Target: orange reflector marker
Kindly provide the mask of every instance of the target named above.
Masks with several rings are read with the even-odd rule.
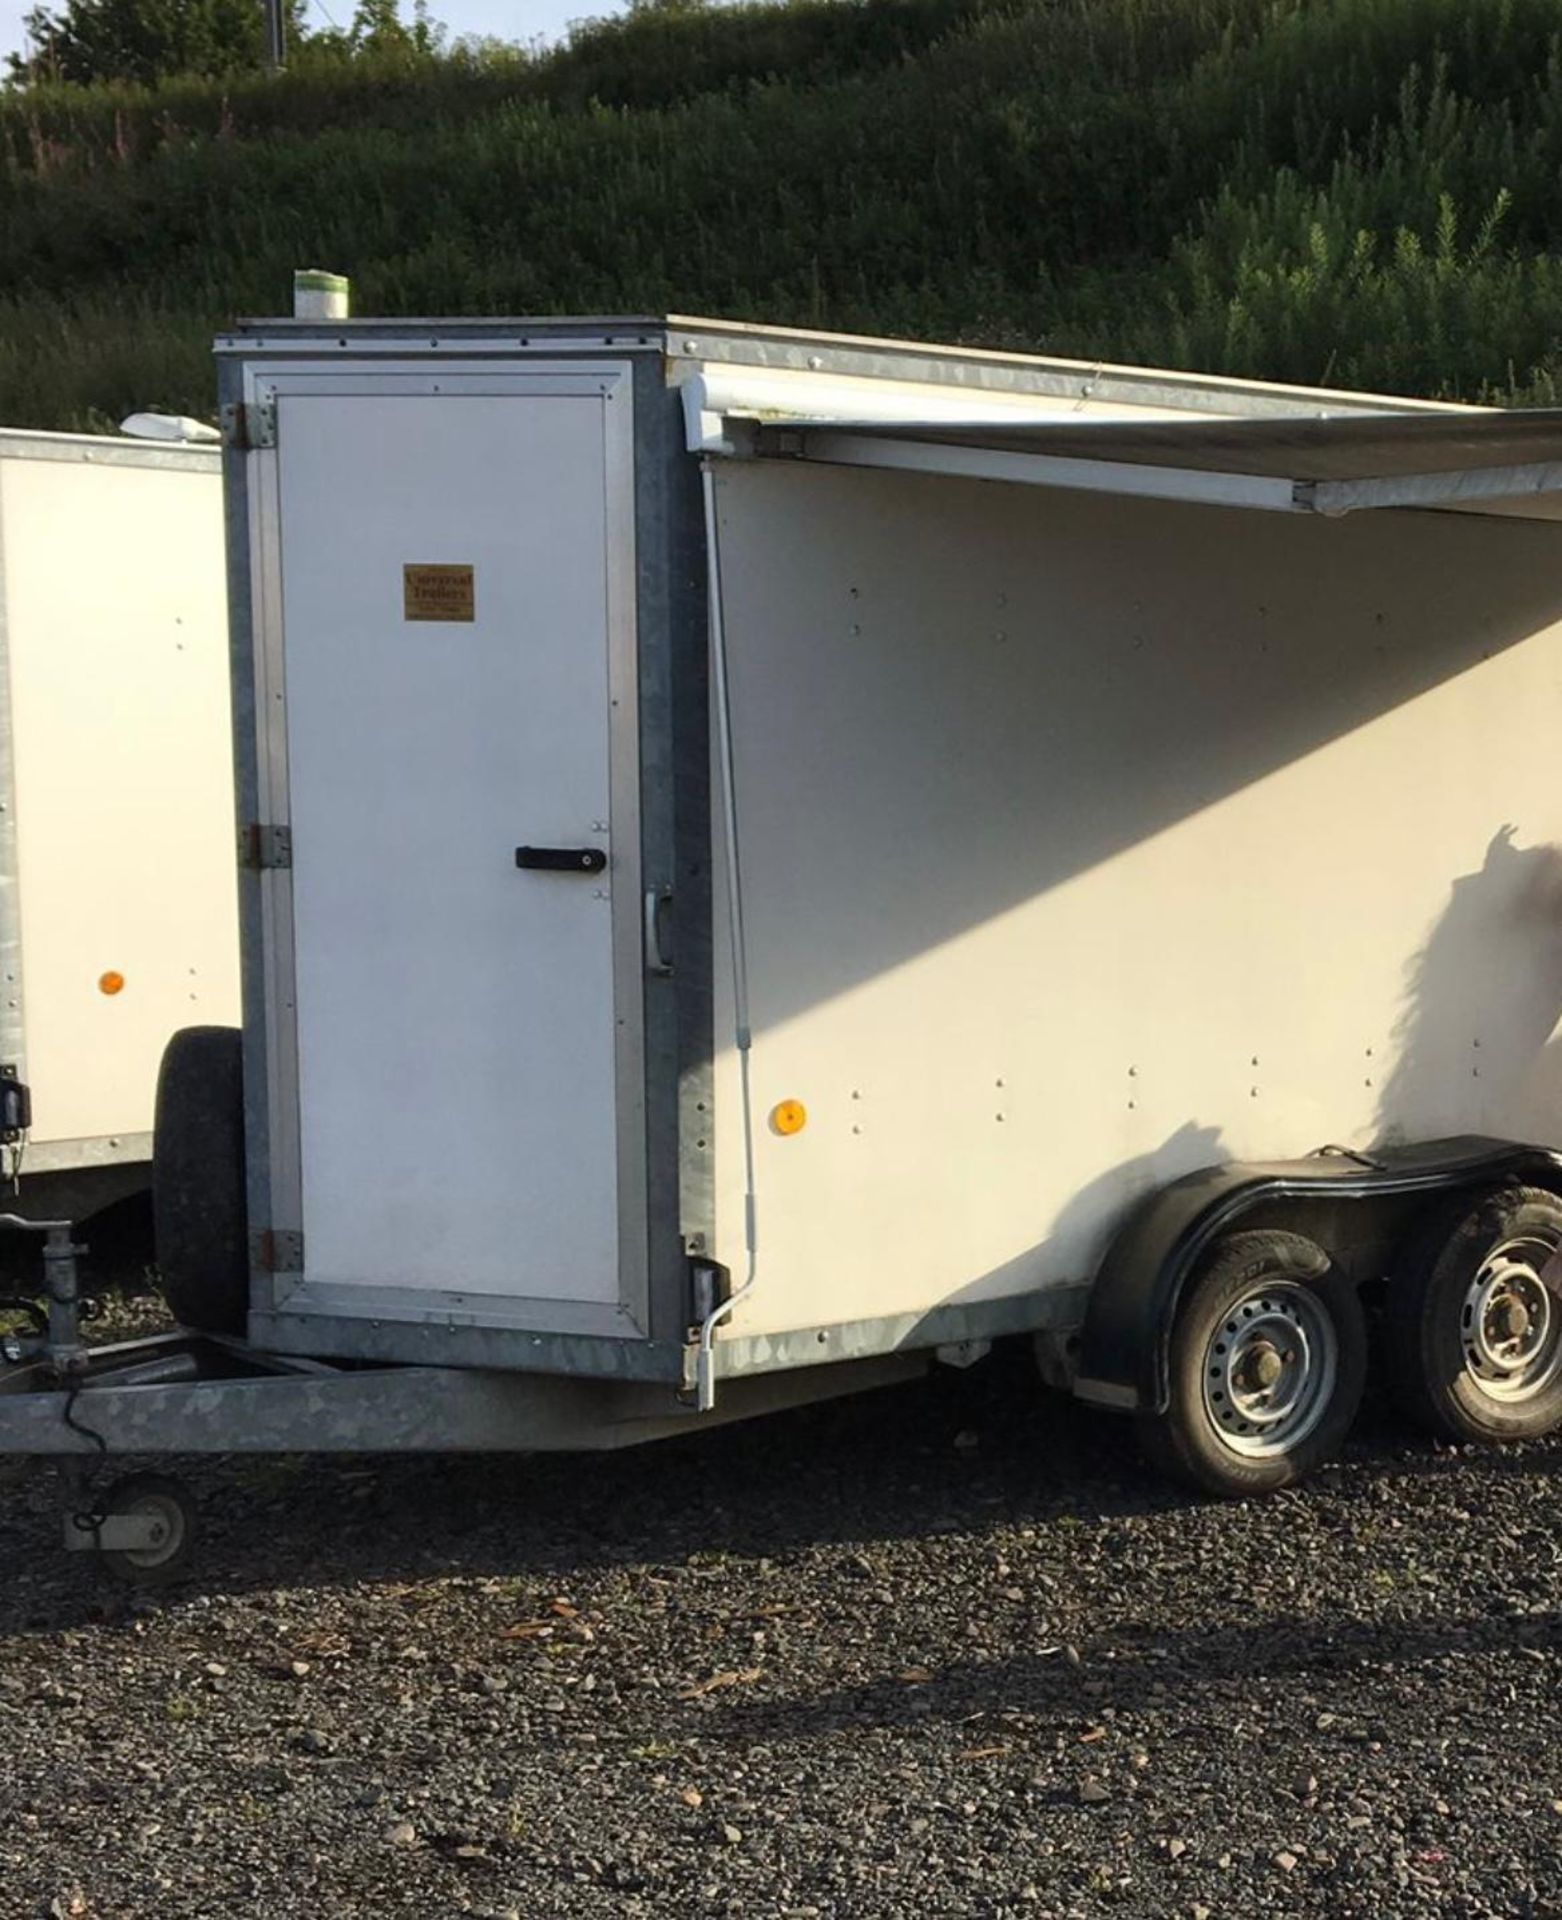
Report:
[[[99,989],[104,995],[113,996],[119,994],[125,986],[124,976],[117,971],[109,970],[100,975],[98,982]]]
[[[790,1136],[799,1133],[807,1123],[807,1110],[802,1102],[794,1099],[788,1099],[777,1104],[772,1110],[770,1117],[772,1127],[779,1136]]]

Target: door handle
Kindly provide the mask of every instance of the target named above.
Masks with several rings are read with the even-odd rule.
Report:
[[[603,849],[592,847],[566,848],[520,846],[515,849],[515,863],[517,868],[542,871],[594,874],[602,872],[607,864],[607,854]]]
[[[671,888],[647,889],[644,896],[644,941],[647,971],[658,976],[671,976],[674,970],[669,941],[664,937],[666,917],[670,911],[673,896]],[[1562,1250],[1558,1251],[1557,1259],[1562,1263]]]

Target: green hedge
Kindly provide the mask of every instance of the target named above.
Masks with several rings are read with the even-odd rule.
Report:
[[[1562,363],[1562,10],[1550,0],[824,0],[655,10],[579,30],[567,48],[302,66],[286,75],[137,89],[42,89],[0,96],[0,421],[60,426],[99,424],[138,404],[210,412],[209,335],[236,313],[285,309],[294,266],[320,264],[352,273],[358,310],[377,314],[692,310],[796,324],[964,340],[1433,395],[1549,401]]]

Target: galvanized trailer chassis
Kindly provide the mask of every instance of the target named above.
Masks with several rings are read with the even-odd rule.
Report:
[[[834,1365],[762,1374],[731,1384],[711,1414],[695,1414],[693,1352],[677,1384],[452,1366],[334,1363],[268,1352],[247,1342],[182,1330],[93,1347],[81,1339],[75,1246],[68,1223],[27,1223],[6,1215],[0,1224],[45,1233],[48,1325],[30,1336],[6,1335],[6,1366],[0,1370],[0,1455],[64,1458],[146,1454],[423,1451],[494,1452],[613,1448],[916,1375],[932,1358],[967,1365],[983,1341],[932,1343],[912,1327],[901,1350],[844,1357]],[[1198,1261],[1220,1235],[1258,1221],[1334,1214],[1331,1240],[1358,1250],[1364,1279],[1406,1208],[1435,1197],[1524,1182],[1562,1190],[1562,1153],[1516,1143],[1462,1137],[1363,1157],[1338,1153],[1266,1167],[1227,1165],[1187,1176],[1152,1195],[1122,1226],[1093,1285],[1072,1289],[1062,1311],[1033,1308],[1014,1329],[1036,1334],[1047,1372],[1081,1398],[1127,1412],[1165,1407],[1167,1344],[1180,1295]]]

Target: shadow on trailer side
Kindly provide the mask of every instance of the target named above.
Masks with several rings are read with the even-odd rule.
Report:
[[[1511,1113],[1525,1134],[1544,1139],[1556,1129],[1562,1110],[1562,1041],[1555,1036],[1562,1017],[1562,849],[1554,844],[1521,845],[1515,827],[1505,823],[1494,830],[1481,867],[1452,878],[1446,906],[1423,947],[1407,964],[1403,1008],[1393,1036],[1392,1066],[1382,1084],[1377,1113],[1377,1141],[1386,1147],[1410,1139],[1429,1113],[1457,1111],[1472,1090],[1490,1110]]]

